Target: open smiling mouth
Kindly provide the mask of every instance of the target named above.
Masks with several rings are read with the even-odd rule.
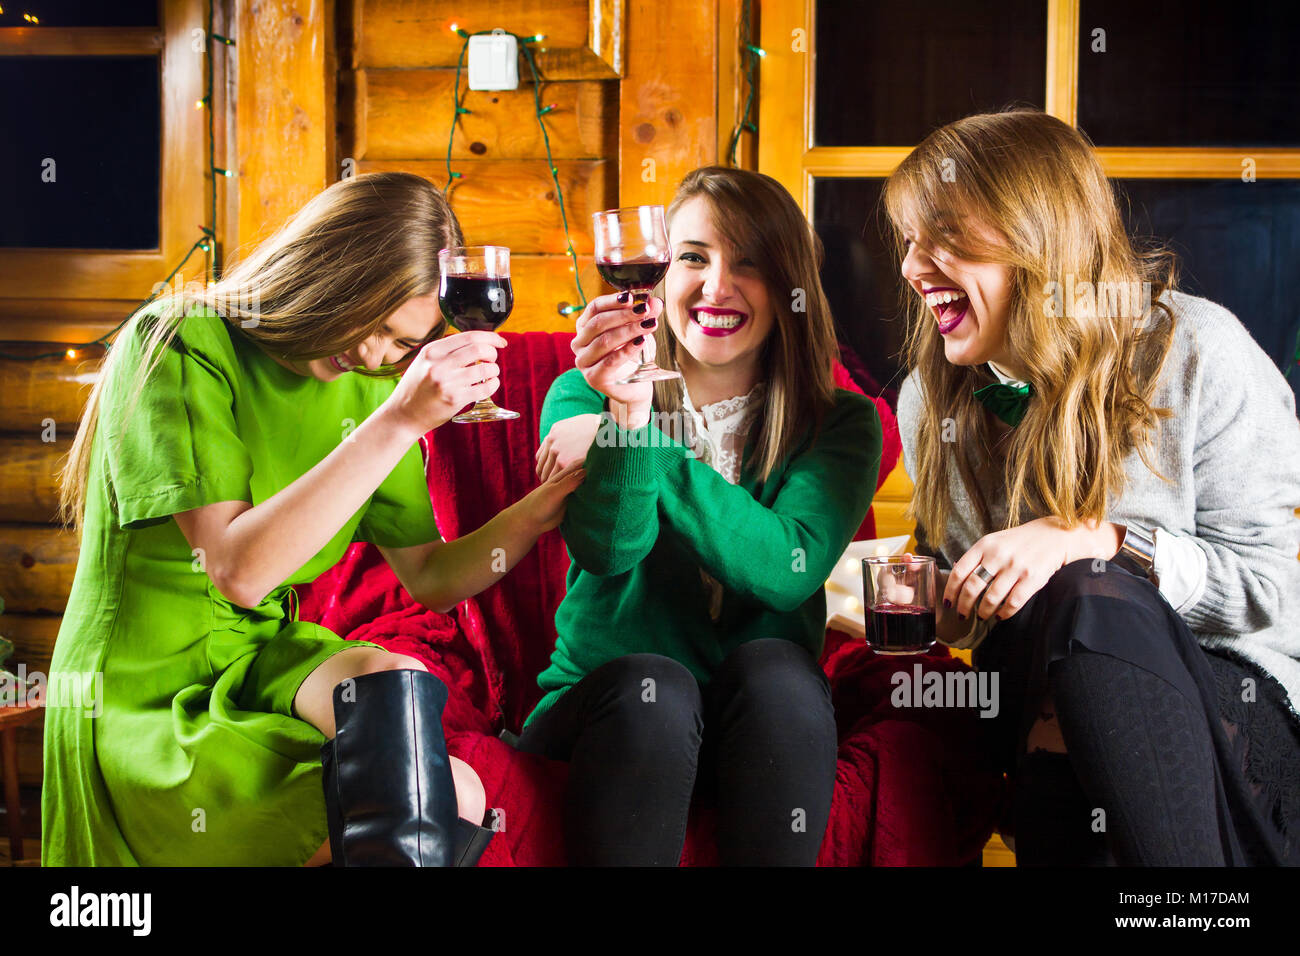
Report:
[[[962,322],[969,310],[970,303],[965,291],[955,287],[934,287],[924,290],[925,301],[935,315],[938,322],[938,329],[943,336],[949,334]]]
[[[695,323],[704,334],[712,336],[725,336],[733,334],[746,324],[749,318],[747,314],[731,310],[702,308],[690,310],[689,314],[691,322]]]
[[[352,366],[341,364],[340,359],[336,356],[331,356],[330,361],[336,369],[342,372],[347,372],[352,370]]]

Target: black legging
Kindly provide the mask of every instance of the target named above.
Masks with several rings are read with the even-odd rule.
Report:
[[[781,638],[746,642],[729,655],[703,690],[686,666],[659,654],[621,656],[589,673],[525,730],[519,749],[571,762],[564,816],[567,855],[572,865],[676,865],[680,862],[692,793],[717,803],[717,844],[723,865],[814,865],[828,821],[836,770],[836,728],[827,679],[806,649]]]
[[[975,654],[978,669],[999,671],[1002,705],[998,718],[988,722],[994,750],[1014,784],[1014,826],[1018,864],[1223,865],[1278,863],[1283,853],[1278,827],[1262,814],[1256,786],[1244,777],[1241,757],[1233,752],[1220,711],[1217,669],[1227,664],[1201,649],[1187,626],[1151,583],[1112,565],[1079,560],[1063,568],[1013,617],[997,625]],[[1026,751],[1027,735],[1050,695],[1067,755]],[[1278,754],[1277,759],[1295,763],[1294,755]]]

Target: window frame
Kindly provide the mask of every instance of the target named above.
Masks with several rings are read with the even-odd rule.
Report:
[[[916,145],[864,147],[814,147],[816,0],[795,0],[789,3],[764,6],[761,27],[761,45],[767,53],[760,71],[758,168],[786,186],[811,222],[815,182],[818,177],[887,178]],[[1300,179],[1300,148],[1101,147],[1093,149],[1110,179],[1236,179],[1241,176],[1245,157],[1255,160],[1255,178]],[[1047,5],[1047,59],[1045,81],[1045,111],[1077,128],[1080,0],[1044,0]],[[794,30],[803,30],[804,53],[791,50]]]
[[[205,94],[205,53],[195,53],[193,29],[206,29],[206,7],[202,0],[160,0],[160,27],[0,28],[0,56],[159,56],[161,115],[159,205],[159,243],[157,248],[136,250],[9,248],[0,257],[0,339],[23,334],[32,323],[51,318],[63,306],[81,322],[99,325],[101,315],[121,318],[123,302],[138,302],[150,294],[154,284],[167,275],[193,246],[211,214],[204,206],[209,169],[205,110],[195,108]],[[185,266],[189,277],[202,275],[204,259],[196,258]]]

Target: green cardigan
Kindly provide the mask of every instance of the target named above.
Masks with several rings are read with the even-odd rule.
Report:
[[[819,658],[826,626],[824,583],[860,525],[874,496],[882,448],[882,428],[874,403],[860,394],[839,390],[817,436],[805,435],[788,458],[761,484],[751,469],[752,441],[746,448],[739,485],[733,485],[652,423],[635,430],[622,431],[605,412],[605,399],[574,369],[558,377],[550,389],[541,415],[540,433],[544,437],[555,422],[585,413],[605,414],[586,459],[586,480],[569,498],[561,529],[571,558],[566,595],[556,614],[557,641],[550,665],[537,679],[545,694],[526,722],[526,726],[587,674],[609,661],[634,653],[658,653],[684,664],[704,684],[738,645],[758,638],[781,637],[795,641]],[[725,592],[718,621],[709,619],[709,593],[700,568],[721,583]]]

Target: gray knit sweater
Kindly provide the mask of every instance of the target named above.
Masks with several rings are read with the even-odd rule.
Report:
[[[1300,719],[1300,524],[1293,510],[1300,505],[1300,430],[1293,394],[1280,372],[1233,314],[1206,299],[1172,292],[1167,300],[1177,316],[1175,336],[1152,403],[1176,413],[1161,424],[1152,449],[1152,463],[1173,482],[1165,485],[1132,452],[1126,466],[1128,485],[1121,498],[1110,502],[1106,520],[1162,529],[1195,542],[1207,555],[1207,580],[1198,602],[1179,612],[1204,648],[1222,648],[1249,660],[1279,681],[1287,692],[1293,715]],[[949,476],[953,506],[943,541],[925,542],[942,558],[953,563],[981,537],[972,504],[954,467]],[[912,475],[923,399],[915,371],[900,389],[898,415],[905,465]],[[998,529],[1006,524],[1005,492],[987,487],[982,489]]]

